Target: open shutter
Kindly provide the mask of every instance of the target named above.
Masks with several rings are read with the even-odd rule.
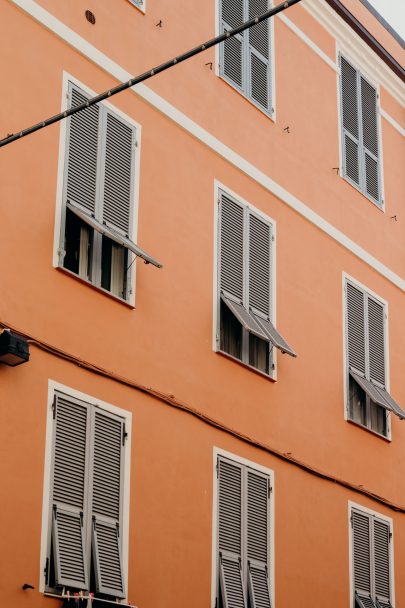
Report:
[[[363,292],[355,287],[350,283],[346,283],[346,301],[347,323],[347,336],[348,358],[349,368],[356,370],[365,376],[366,372],[365,337],[365,311],[364,296]]]
[[[95,215],[96,200],[98,154],[99,110],[98,105],[94,105],[68,118],[67,155],[67,172],[66,199],[78,205],[92,215]],[[88,97],[74,85],[70,84],[70,106],[74,107],[87,101]]]
[[[370,606],[374,608],[374,603],[371,597],[371,528],[370,530],[371,519],[369,515],[353,510],[351,515],[352,523],[354,585],[355,591],[363,603],[362,605],[366,608]]]
[[[269,494],[269,478],[257,472],[247,469],[247,550],[249,585],[249,590],[252,608],[271,608],[268,566],[270,523]]]
[[[390,599],[391,595],[390,572],[390,527],[388,523],[375,518],[373,522],[374,542],[374,568],[375,590],[376,597],[381,608],[391,607]]]
[[[219,562],[219,578],[224,608],[246,608],[245,590],[243,586],[241,570],[242,544],[242,468],[235,463],[219,458],[217,463],[218,469],[219,490],[218,495],[218,538]]]
[[[248,32],[249,42],[248,61],[250,76],[250,97],[257,103],[265,109],[270,111],[270,20],[265,20],[260,23],[252,27]],[[248,8],[249,20],[264,13],[269,9],[269,0],[248,0]]]
[[[96,591],[105,594],[120,598],[125,597],[122,569],[120,531],[121,503],[122,499],[123,443],[123,421],[118,417],[99,409],[94,408],[94,415],[92,451],[93,472],[92,489],[92,515],[93,519],[92,536],[93,557],[95,568]]]
[[[106,115],[104,157],[103,202],[103,209],[102,218],[104,223],[117,230],[126,237],[130,237],[132,218],[132,209],[134,174],[135,150],[135,129],[111,112],[107,110]]]
[[[343,132],[343,153],[344,175],[350,179],[358,185],[360,185],[359,138],[359,122],[358,99],[358,79],[356,70],[342,55],[340,58],[341,74],[341,101]]]
[[[366,80],[360,75],[361,106],[362,124],[362,133],[365,177],[365,190],[368,195],[372,197],[375,201],[380,202],[379,171],[379,160],[377,118],[377,90]]]
[[[221,292],[232,295],[241,303],[243,302],[243,288],[244,274],[243,270],[244,254],[244,209],[239,205],[228,197],[222,192],[220,198],[220,286]]]
[[[84,513],[87,499],[86,493],[88,484],[87,477],[89,421],[89,410],[87,405],[71,398],[57,393],[54,405],[55,419],[54,452],[52,475],[52,505],[53,513],[52,532],[55,569],[55,580],[56,586],[64,586],[76,589],[88,589],[88,580],[86,558]]]
[[[240,89],[244,89],[244,82],[245,78],[244,71],[244,42],[246,34],[242,33],[234,36],[221,44],[220,53],[221,74],[231,81],[232,83]],[[220,0],[220,7],[221,32],[229,31],[239,25],[244,21],[244,0]]]
[[[367,297],[368,336],[368,341],[369,371],[370,379],[377,382],[385,388],[385,355],[384,348],[385,344],[384,335],[384,306],[370,297]]]

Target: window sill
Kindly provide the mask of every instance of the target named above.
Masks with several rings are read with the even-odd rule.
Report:
[[[73,272],[61,266],[57,266],[56,269],[60,272],[83,284],[121,304],[132,310],[135,309],[135,304],[121,298],[102,288],[79,276]]]
[[[213,352],[228,359],[238,364],[242,367],[260,376],[265,379],[270,381],[275,384],[276,380],[276,369],[272,370],[271,375],[267,374],[227,353],[218,349]]]
[[[268,119],[275,124],[276,120],[275,119],[275,110],[273,107],[273,112],[266,111],[263,107],[256,103],[251,99],[240,89],[236,86],[223,75],[220,72],[219,65],[218,67],[218,75],[221,81],[223,81],[226,85],[230,87],[235,91],[247,102],[252,106],[262,113]]]
[[[391,432],[387,436],[383,435],[364,425],[349,418],[347,418],[347,422],[366,431],[379,438],[384,440],[388,443],[392,442]]]

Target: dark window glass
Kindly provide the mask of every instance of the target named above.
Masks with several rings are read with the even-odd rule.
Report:
[[[226,305],[221,301],[221,310],[220,317],[221,321],[220,325],[221,343],[221,350],[229,354],[238,359],[242,359],[242,327],[235,317],[230,311]]]
[[[249,333],[249,363],[250,365],[267,374],[269,373],[269,346],[267,342]]]

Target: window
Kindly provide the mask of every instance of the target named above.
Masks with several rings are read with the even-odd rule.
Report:
[[[220,74],[229,82],[256,105],[269,114],[273,112],[271,96],[270,32],[270,20],[265,20],[253,27],[229,39],[220,46]],[[220,22],[221,32],[229,31],[244,22],[269,10],[271,6],[270,0],[220,0]]]
[[[134,223],[134,195],[136,136],[135,127],[124,120],[104,105],[96,104],[68,118],[66,156],[64,179],[60,265],[84,279],[122,299],[128,300],[131,290],[129,276],[134,254],[159,267],[159,263],[144,252],[131,240]],[[87,102],[88,96],[74,84],[69,83],[69,108]]]
[[[345,290],[346,302],[346,339],[348,374],[348,415],[351,420],[384,436],[388,436],[388,427],[387,412],[390,411],[404,419],[405,413],[392,398],[386,389],[387,385],[386,370],[386,339],[385,306],[373,296],[351,282],[346,280]]]
[[[221,456],[217,460],[218,493],[217,576],[217,608],[246,608],[250,607],[271,608],[270,556],[270,534],[271,516],[270,503],[271,483],[270,476],[250,467]]]
[[[392,586],[391,544],[392,532],[388,521],[375,515],[357,508],[351,508],[352,555],[354,591],[353,606],[357,608],[392,608]]]
[[[122,548],[123,474],[126,432],[123,418],[73,397],[56,391],[53,404],[53,439],[50,494],[50,519],[49,523],[46,576],[46,589],[63,594],[79,591],[94,592],[97,598],[112,599],[125,597],[125,587],[122,564]]]
[[[358,188],[375,203],[382,205],[380,177],[380,156],[378,136],[378,110],[377,106],[378,94],[376,88],[341,55],[340,62],[341,75],[340,79],[341,101],[343,161],[343,176]]]
[[[275,347],[295,357],[295,353],[275,328],[271,321],[272,309],[271,297],[273,230],[272,224],[247,206],[240,203],[225,192],[219,191],[219,231],[218,254],[219,265],[218,269],[219,283],[218,289],[219,329],[217,336],[218,347],[221,351],[266,374],[271,374],[273,367],[272,347]]]

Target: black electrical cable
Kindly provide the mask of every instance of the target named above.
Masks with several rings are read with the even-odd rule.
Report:
[[[0,140],[0,148],[52,124],[60,121],[104,100],[148,79],[226,40],[252,27],[301,1],[302,0],[289,0],[280,4],[261,15],[253,18],[235,28],[224,33],[164,63],[159,65],[144,73],[114,87],[80,104],[43,121]]]

